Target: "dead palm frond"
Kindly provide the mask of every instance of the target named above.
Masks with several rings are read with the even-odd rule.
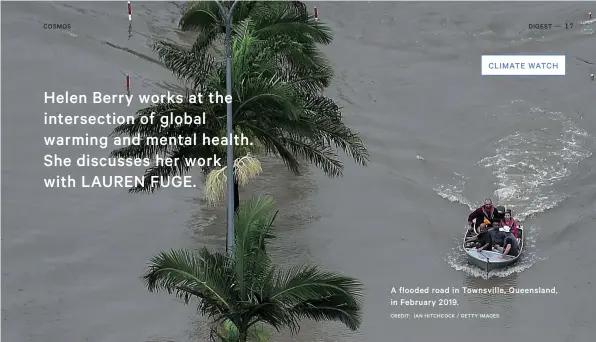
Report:
[[[227,166],[211,171],[206,178],[204,196],[210,205],[215,205],[225,199],[227,186]],[[249,154],[237,159],[234,162],[234,172],[236,180],[239,186],[245,186],[261,174],[262,170],[261,162],[255,157]]]

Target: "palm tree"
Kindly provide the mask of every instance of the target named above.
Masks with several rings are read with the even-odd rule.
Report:
[[[277,51],[268,48],[268,42],[254,36],[255,24],[249,20],[236,24],[232,43],[233,121],[235,134],[243,134],[251,141],[252,145],[235,146],[235,159],[251,153],[269,154],[281,158],[288,168],[297,175],[303,171],[305,161],[320,168],[331,177],[342,176],[343,164],[338,158],[338,151],[342,150],[358,164],[367,165],[368,152],[357,133],[351,131],[343,121],[340,107],[331,99],[323,95],[320,83],[321,76],[316,69],[296,74],[289,68],[283,68],[276,57]],[[141,136],[141,145],[131,145],[113,151],[111,156],[125,158],[152,158],[157,154],[179,160],[174,166],[156,165],[145,171],[146,185],[131,189],[132,192],[154,192],[160,185],[151,186],[150,177],[159,176],[166,178],[187,173],[192,167],[186,164],[187,158],[208,158],[214,155],[225,156],[227,146],[205,145],[189,146],[172,144],[164,145],[152,145],[148,137],[169,138],[194,135],[213,137],[226,136],[226,104],[193,101],[191,96],[206,91],[225,93],[225,62],[214,58],[204,50],[202,55],[193,55],[194,65],[193,73],[194,79],[182,103],[160,103],[138,110],[135,124],[124,124],[117,127],[111,135]],[[192,115],[206,112],[206,122],[199,125],[171,125],[162,128],[160,124],[161,117]],[[238,170],[234,170],[236,175],[234,180],[235,210],[239,206],[238,189],[239,185]],[[141,117],[151,115],[155,114],[154,124],[141,124]],[[206,174],[212,171],[212,167],[205,167],[202,171]]]
[[[304,3],[300,1],[239,1],[235,7],[232,18],[232,27],[236,27],[242,23],[251,22],[254,28],[253,35],[257,38],[266,42],[274,58],[286,68],[298,75],[315,71],[320,78],[318,86],[328,87],[333,77],[332,65],[325,55],[319,50],[317,44],[326,45],[332,43],[333,37],[331,29],[310,15]],[[183,11],[179,24],[180,30],[197,32],[198,36],[192,48],[188,50],[174,43],[163,41],[159,41],[155,44],[154,49],[165,64],[178,76],[188,81],[193,81],[195,66],[192,61],[194,56],[200,56],[206,51],[212,50],[216,58],[224,57],[222,49],[226,26],[226,21],[221,12],[217,3],[213,1],[190,1]],[[231,2],[223,0],[223,5],[227,7],[231,6]]]
[[[357,279],[334,272],[324,271],[315,265],[297,266],[284,270],[274,265],[264,246],[272,237],[272,230],[276,215],[273,199],[265,197],[260,197],[243,203],[236,214],[235,223],[236,249],[230,254],[219,251],[211,251],[205,247],[196,252],[183,249],[175,249],[157,254],[150,261],[147,271],[142,277],[148,289],[153,292],[164,291],[174,294],[188,304],[192,298],[197,300],[199,312],[216,325],[220,325],[228,319],[238,331],[238,341],[247,342],[249,330],[259,324],[267,324],[279,331],[285,327],[293,333],[298,332],[300,320],[306,318],[321,321],[325,320],[342,322],[351,330],[357,330],[361,322],[361,299],[363,287]]]

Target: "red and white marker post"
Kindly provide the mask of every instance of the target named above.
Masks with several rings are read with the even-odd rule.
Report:
[[[314,7],[314,19],[317,23],[319,21],[318,10],[318,8],[316,7]]]
[[[125,80],[126,90],[129,91],[130,89],[130,76],[128,74],[125,76]]]
[[[133,20],[132,19],[132,7],[130,1],[128,1],[127,5],[128,15],[129,21]]]
[[[589,12],[588,15],[589,15],[589,19],[592,19],[592,12]]]

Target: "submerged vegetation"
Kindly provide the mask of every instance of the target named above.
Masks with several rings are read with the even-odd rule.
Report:
[[[239,186],[245,184],[261,172],[258,155],[271,155],[281,159],[292,173],[300,174],[308,164],[316,165],[331,177],[342,176],[343,166],[338,154],[341,150],[361,165],[366,165],[369,157],[368,152],[359,136],[344,124],[340,107],[330,98],[323,94],[333,75],[330,63],[316,45],[330,43],[332,38],[329,28],[313,19],[298,2],[268,2],[242,1],[235,10],[231,45],[233,104],[233,127],[235,134],[244,134],[252,144],[235,147],[234,207],[239,208]],[[214,55],[210,47],[222,38],[222,19],[216,3],[202,1],[190,4],[181,21],[181,28],[188,30],[198,30],[199,35],[192,47],[188,48],[168,42],[155,43],[155,51],[167,67],[188,87],[181,103],[160,103],[137,111],[137,123],[120,125],[113,131],[113,136],[141,136],[142,144],[123,147],[112,152],[115,157],[151,158],[156,154],[178,159],[178,163],[170,166],[156,165],[147,169],[144,176],[149,180],[153,175],[166,178],[187,173],[193,168],[185,163],[185,158],[209,158],[216,154],[225,161],[226,146],[210,145],[154,145],[148,143],[150,137],[167,138],[171,137],[197,135],[220,137],[226,135],[226,103],[192,103],[188,99],[190,95],[205,92],[226,93],[226,64],[222,57]],[[218,203],[226,173],[212,167],[203,167],[203,174],[215,173],[207,177],[208,186],[205,193],[211,203]],[[186,113],[204,113],[207,118],[205,124],[173,125],[164,128],[158,123],[161,116],[182,116]],[[134,187],[131,192],[154,192],[160,185],[146,181],[145,186]],[[140,118],[155,113],[155,124],[140,124]]]
[[[359,136],[344,124],[341,109],[335,101],[323,94],[333,79],[332,65],[317,46],[332,42],[331,30],[308,13],[304,3],[297,1],[242,1],[237,3],[233,14],[231,38],[231,63],[233,126],[234,133],[248,137],[250,143],[234,147],[234,166],[200,166],[206,181],[204,195],[210,204],[219,203],[225,197],[227,167],[234,167],[235,248],[227,253],[202,247],[198,250],[176,249],[160,252],[151,259],[143,278],[148,291],[174,294],[186,303],[197,300],[199,312],[210,320],[212,339],[229,342],[264,341],[268,339],[267,328],[297,332],[302,319],[338,321],[355,331],[360,325],[362,285],[358,280],[338,273],[322,270],[318,265],[305,265],[282,269],[273,262],[267,250],[277,213],[272,198],[262,197],[241,203],[238,188],[247,184],[263,171],[259,156],[276,156],[296,175],[310,165],[318,167],[331,177],[341,176],[344,168],[338,153],[343,152],[359,165],[366,165],[370,156]],[[216,155],[226,160],[226,145],[155,144],[151,141],[172,141],[177,137],[192,136],[225,137],[227,126],[227,103],[193,102],[194,95],[217,92],[226,95],[226,62],[220,50],[225,32],[225,21],[217,3],[210,1],[192,1],[186,6],[179,24],[182,30],[197,33],[196,41],[189,48],[165,41],[155,42],[154,49],[161,61],[185,85],[186,91],[176,103],[160,103],[138,110],[135,123],[125,123],[115,128],[111,136],[140,137],[141,144],[126,146],[112,151],[111,156],[127,158],[152,158],[156,155],[172,159],[173,165],[154,165],[145,171],[144,178],[160,177],[164,179],[189,173],[194,167],[185,163],[187,159],[207,159]],[[167,117],[173,122],[187,114],[202,115],[207,119],[182,125],[160,125],[161,117]],[[144,185],[132,188],[130,192],[154,192],[161,184],[146,181]],[[154,116],[154,123],[142,124],[142,117]],[[231,2],[221,2],[229,8]]]
[[[326,271],[315,265],[295,266],[285,270],[275,265],[267,252],[267,244],[273,237],[273,228],[277,213],[274,209],[274,202],[271,198],[261,197],[243,203],[235,215],[235,250],[231,253],[212,251],[204,247],[195,252],[184,249],[175,249],[160,253],[153,257],[143,278],[148,289],[153,292],[164,291],[176,295],[187,303],[197,299],[199,312],[211,320],[214,327],[227,326],[227,330],[215,327],[211,333],[223,340],[237,337],[237,341],[244,342],[249,340],[249,333],[258,333],[264,330],[254,329],[263,323],[279,331],[285,328],[294,333],[299,330],[301,319],[325,320],[343,322],[350,330],[356,330],[361,324],[361,308],[362,284],[356,279],[334,272]]]

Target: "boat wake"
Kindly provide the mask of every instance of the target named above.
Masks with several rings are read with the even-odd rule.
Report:
[[[497,144],[496,155],[479,161],[478,165],[491,169],[498,181],[495,193],[501,203],[514,210],[516,219],[522,221],[529,216],[552,208],[565,199],[567,195],[555,192],[551,187],[571,174],[571,170],[592,154],[588,146],[593,140],[589,134],[559,112],[548,112],[536,107],[531,109],[531,114],[537,114],[542,126],[525,132],[516,132],[500,140]]]
[[[550,112],[533,106],[524,112],[530,115],[521,114],[516,118],[522,122],[512,127],[526,127],[525,131],[517,131],[497,141],[495,155],[479,160],[476,165],[489,169],[496,179],[495,202],[512,209],[516,219],[521,222],[558,205],[569,195],[555,190],[555,185],[574,172],[580,162],[591,156],[591,149],[594,145],[594,138],[568,118],[559,112]],[[482,201],[472,202],[464,196],[464,190],[467,194],[474,189],[466,189],[466,183],[471,180],[462,174],[454,173],[454,180],[449,184],[438,185],[434,189],[438,195],[452,202],[464,204],[472,210],[478,207]],[[532,225],[529,229],[523,258],[515,265],[507,269],[491,271],[489,277],[498,276],[502,277],[525,270],[539,260],[535,244],[540,228]],[[468,264],[461,246],[461,240],[458,236],[455,248],[445,257],[446,261],[454,268],[472,275],[486,277],[486,272]]]

